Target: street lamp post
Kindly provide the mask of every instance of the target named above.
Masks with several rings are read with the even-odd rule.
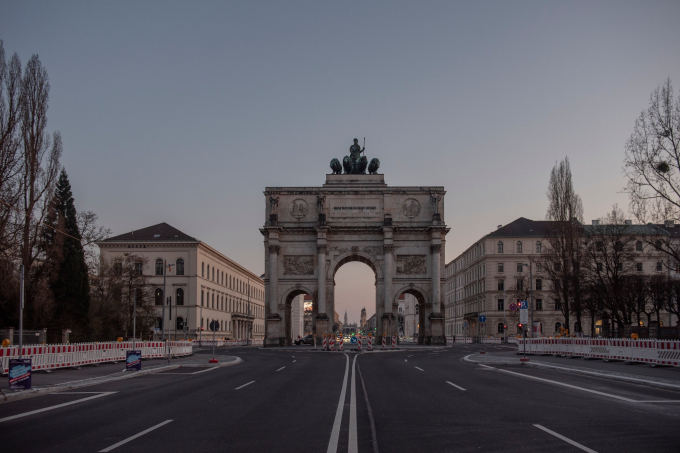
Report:
[[[169,322],[172,318],[171,307],[171,296],[166,297],[166,283],[167,269],[173,266],[173,264],[167,264],[167,262],[164,258],[163,263],[163,296],[166,300],[163,300],[162,317],[162,339],[167,349],[168,359],[168,365],[170,362],[170,349],[166,341],[165,336],[165,306],[167,301],[169,308]],[[170,339],[170,326],[168,322],[168,342]]]
[[[530,305],[531,331],[530,338],[534,338],[534,319],[533,296],[533,285],[532,264],[532,260],[528,263],[530,264],[522,263],[523,266],[527,266],[529,268],[530,276],[529,284],[530,286]]]

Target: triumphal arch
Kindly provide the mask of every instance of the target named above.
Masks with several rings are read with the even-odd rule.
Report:
[[[443,291],[445,258],[444,253],[445,237],[448,231],[444,221],[444,188],[440,186],[422,187],[391,187],[385,184],[384,175],[376,173],[380,164],[376,158],[369,163],[355,140],[341,167],[339,159],[331,161],[332,174],[326,175],[326,182],[320,187],[267,187],[264,192],[266,204],[266,223],[260,230],[264,237],[265,261],[266,325],[265,346],[282,346],[291,344],[291,301],[301,293],[312,296],[314,328],[318,342],[324,333],[332,333],[335,306],[334,275],[343,264],[354,261],[364,262],[374,271],[375,279],[377,342],[383,334],[394,335],[398,334],[398,298],[405,293],[414,295],[419,305],[419,344],[445,344]]]

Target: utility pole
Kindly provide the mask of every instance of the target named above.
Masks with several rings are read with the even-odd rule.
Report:
[[[136,340],[136,289],[133,293],[133,336],[132,349],[135,350]]]
[[[533,263],[531,259],[529,264],[530,278],[530,299],[531,321],[531,337],[533,340],[534,334],[534,315],[533,292],[533,284],[532,265]]]
[[[504,319],[503,323],[504,337],[503,344],[507,343],[507,338],[506,319],[506,308],[507,302],[506,300],[505,285],[503,281],[503,305]]]
[[[19,340],[19,359],[22,359],[23,343],[23,321],[24,299],[24,267],[23,263],[20,267],[20,305]]]

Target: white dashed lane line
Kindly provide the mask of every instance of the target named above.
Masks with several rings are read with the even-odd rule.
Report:
[[[466,391],[466,389],[459,386],[449,381],[444,381],[448,384],[456,388],[457,388],[462,391]]]
[[[169,423],[174,420],[167,420],[143,431],[137,434],[125,439],[102,450],[100,450],[100,453],[105,453],[111,451],[120,446],[142,436]]]
[[[282,370],[287,367],[284,366],[276,370],[277,372]]]
[[[255,382],[256,381],[251,381],[243,385],[236,388],[234,389],[237,390],[241,389],[243,388]]]
[[[545,432],[554,436],[580,449],[589,453],[597,453],[596,451],[591,449],[568,438],[544,427],[538,424],[534,424],[533,426],[537,427]]]
[[[413,367],[421,371],[425,371],[424,370],[418,367]]]

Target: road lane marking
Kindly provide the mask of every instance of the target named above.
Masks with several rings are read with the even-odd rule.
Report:
[[[121,441],[104,449],[99,451],[99,453],[105,453],[110,451],[122,445],[142,436],[169,423],[174,420],[167,420],[143,431],[135,435]]]
[[[538,424],[534,424],[534,426],[560,439],[580,449],[589,453],[597,453],[597,452],[562,435],[544,427]]]
[[[282,370],[287,367],[285,366],[282,367],[276,370],[277,372]]]
[[[379,453],[375,424],[370,403],[368,399],[367,393],[365,385],[361,371],[359,366],[357,365],[359,375],[361,382],[368,415],[371,428],[373,449],[373,453]]]
[[[297,362],[295,361],[297,360],[293,360],[293,363]]]
[[[466,389],[459,386],[449,381],[444,381],[447,383],[452,386],[457,388],[463,391],[466,391]]]
[[[236,388],[234,389],[237,390],[238,390],[247,386],[255,382],[256,381],[251,381],[243,385]]]
[[[56,409],[87,401],[90,400],[113,394],[118,392],[99,392],[99,394],[80,399],[73,401],[52,406],[32,411],[3,418],[0,418],[0,423],[32,415],[39,413]]]
[[[598,391],[561,382],[547,379],[524,374],[510,371],[509,370],[499,369],[482,365],[489,369],[494,370],[500,371],[506,373],[515,375],[526,378],[550,383],[570,388],[604,396],[628,402],[636,403],[638,401],[628,398],[620,396]]]
[[[406,362],[408,362],[408,360],[406,359],[403,360]]]
[[[414,355],[408,355],[410,356],[406,356],[408,357],[412,357]]]
[[[349,433],[349,438],[348,453],[358,453],[357,426],[356,392],[356,383],[355,372],[357,355],[354,356],[352,367],[351,385],[350,408]]]
[[[327,453],[337,453],[337,449],[344,405],[349,367],[349,356],[345,353],[346,359],[346,366],[343,383],[335,418],[327,450]]]
[[[208,367],[207,369],[191,373],[187,373],[193,375],[202,373],[215,370],[219,368],[220,367],[215,366],[213,367]]]
[[[425,371],[424,370],[418,367],[413,367],[421,371]]]

